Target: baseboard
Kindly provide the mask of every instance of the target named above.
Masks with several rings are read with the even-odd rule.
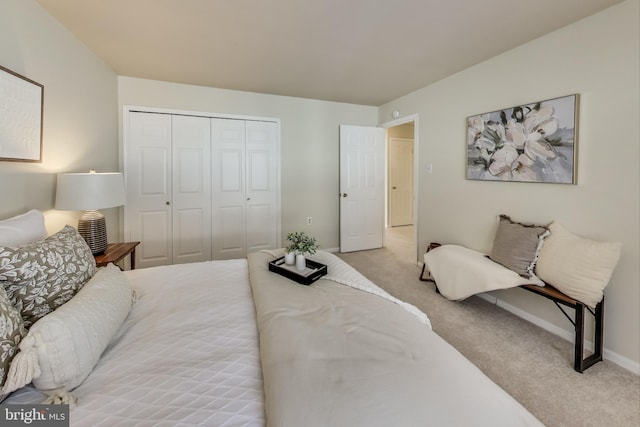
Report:
[[[542,319],[523,310],[486,293],[476,295],[481,298],[504,309],[509,312],[534,324],[568,341],[573,342],[575,334],[576,333],[568,331]],[[593,351],[594,345],[591,341],[585,339],[585,348],[589,351]]]
[[[324,251],[332,253],[336,253],[339,252],[340,248],[338,247],[334,248],[331,248],[323,249]]]
[[[493,296],[485,293],[478,294],[478,296],[483,299],[504,309],[509,312],[530,322],[572,343],[574,342],[575,333],[568,331],[557,326]],[[640,374],[640,363],[634,361],[615,352],[610,350],[605,347],[603,351],[603,358],[612,362],[636,374]],[[589,351],[593,351],[594,346],[593,341],[585,340],[585,348]]]

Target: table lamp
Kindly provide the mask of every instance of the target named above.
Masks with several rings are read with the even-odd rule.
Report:
[[[102,253],[108,248],[106,226],[104,215],[97,210],[124,205],[125,201],[124,179],[122,173],[97,173],[92,170],[88,173],[62,173],[57,175],[57,187],[55,208],[61,210],[85,210],[78,222],[78,231],[86,241],[93,254]]]

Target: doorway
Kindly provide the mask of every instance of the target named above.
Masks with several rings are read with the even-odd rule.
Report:
[[[418,115],[414,115],[381,124],[377,127],[369,127],[340,125],[340,252],[347,252],[384,247],[396,251],[400,245],[403,249],[403,258],[418,264],[418,189],[417,170],[418,148]],[[409,175],[405,174],[405,180],[413,184],[413,188],[407,189],[408,195],[399,198],[409,203],[409,219],[394,221],[394,227],[389,226],[389,209],[390,205],[389,184],[389,161],[388,146],[389,134],[393,138],[399,138],[404,145],[402,149],[400,168],[410,170]],[[406,206],[400,210],[406,214],[407,210]],[[408,148],[405,140],[411,141]],[[394,200],[390,206],[396,207]]]
[[[403,256],[417,262],[417,199],[418,195],[416,173],[417,149],[417,117],[413,116],[400,119],[382,125],[386,130],[386,145],[387,149],[386,174],[385,221],[384,246]]]

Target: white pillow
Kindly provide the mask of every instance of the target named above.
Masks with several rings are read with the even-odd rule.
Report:
[[[549,227],[551,234],[547,237],[541,250],[536,268],[536,274],[543,280],[567,295],[593,308],[603,299],[603,291],[609,281],[620,256],[621,248],[621,243],[597,241],[574,235],[557,222],[553,222]]]
[[[37,210],[33,209],[25,213],[5,220],[0,221],[0,246],[18,246],[45,239],[47,236],[43,213]]]
[[[20,343],[20,351],[15,357],[11,364],[4,391],[8,392],[27,384],[32,380],[35,387],[43,391],[61,388],[70,390],[78,386],[89,375],[112,338],[126,318],[131,308],[133,297],[133,291],[125,275],[113,263],[100,269],[72,299],[53,312],[41,318],[31,326],[27,335]]]

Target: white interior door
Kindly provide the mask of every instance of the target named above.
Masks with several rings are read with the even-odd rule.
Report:
[[[246,252],[250,253],[263,249],[276,249],[280,231],[278,215],[279,211],[278,202],[278,175],[279,165],[277,143],[277,124],[273,122],[247,121],[246,128]]]
[[[413,150],[414,140],[402,138],[390,138],[388,148],[388,216],[389,226],[400,226],[413,224],[413,171],[414,155]]]
[[[384,217],[384,158],[385,153],[384,140],[384,130],[380,128],[340,125],[340,252],[348,252],[382,247],[383,243]]]
[[[210,165],[211,157],[210,150],[211,144],[210,139],[211,127],[209,118],[192,116],[174,115],[172,119],[172,209],[173,263],[184,263],[211,260],[211,186]]]
[[[171,185],[172,180],[171,161],[171,115],[150,113],[129,112],[129,134],[126,172],[127,184],[127,200],[125,206],[125,214],[129,241],[140,241],[141,245],[136,249],[136,266],[140,268],[168,264],[172,264],[172,239],[171,234],[172,226]]]

